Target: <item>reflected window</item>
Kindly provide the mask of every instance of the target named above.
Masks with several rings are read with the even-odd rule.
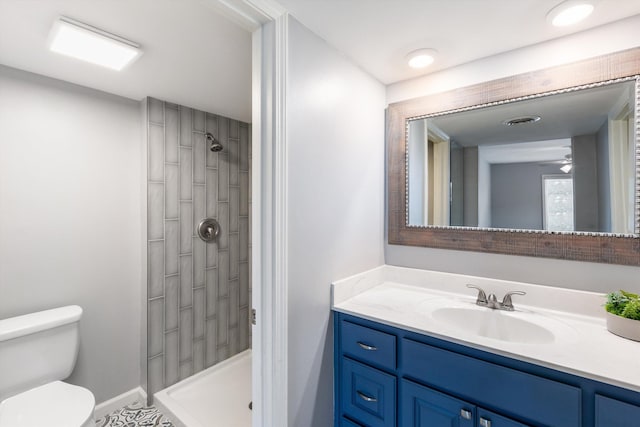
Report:
[[[545,230],[552,231],[574,231],[574,215],[573,178],[569,175],[543,175],[542,179],[543,195],[543,225]]]

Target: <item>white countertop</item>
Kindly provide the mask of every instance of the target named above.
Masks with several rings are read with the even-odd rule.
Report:
[[[640,392],[640,343],[622,338],[608,332],[606,326],[603,294],[515,282],[390,266],[382,266],[332,284],[332,309],[385,324],[461,344],[478,349],[588,378]],[[467,282],[482,287],[488,294],[495,293],[500,300],[507,291],[522,290],[528,293],[524,296],[514,296],[515,316],[525,316],[553,329],[556,336],[554,342],[539,344],[509,342],[477,335],[435,319],[428,314],[437,305],[475,308],[476,290],[466,288]]]

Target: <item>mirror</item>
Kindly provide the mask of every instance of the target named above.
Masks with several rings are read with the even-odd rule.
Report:
[[[453,113],[437,114],[409,120],[407,125],[408,169],[408,226],[453,226],[569,232],[573,231],[632,235],[636,232],[634,222],[635,173],[636,169],[634,128],[636,81],[632,78],[558,93]]]
[[[632,265],[640,265],[640,121],[638,111],[639,100],[640,48],[633,49],[392,104],[387,109],[388,240],[391,245],[405,245]]]

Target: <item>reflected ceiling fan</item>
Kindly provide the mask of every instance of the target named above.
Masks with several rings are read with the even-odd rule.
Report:
[[[538,163],[542,166],[542,165],[557,164],[561,165],[560,170],[565,173],[567,173],[571,172],[573,166],[572,159],[572,155],[571,153],[564,155],[564,159],[546,161]]]

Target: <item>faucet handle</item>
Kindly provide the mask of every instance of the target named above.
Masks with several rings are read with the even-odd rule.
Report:
[[[512,291],[506,293],[500,306],[501,309],[509,311],[513,311],[514,309],[512,301],[512,295],[526,295],[526,292],[522,291]]]
[[[478,290],[478,294],[476,302],[477,305],[487,306],[487,298],[486,294],[484,290],[474,285],[470,284],[466,284],[466,287],[469,288]]]

